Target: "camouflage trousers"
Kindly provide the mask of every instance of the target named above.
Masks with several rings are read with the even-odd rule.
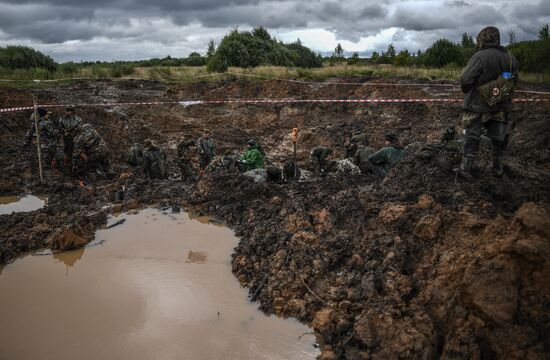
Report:
[[[178,165],[180,169],[181,175],[183,181],[192,180],[194,180],[196,176],[192,166],[191,160],[187,160],[181,159],[178,161]]]
[[[64,148],[65,158],[66,158],[68,162],[71,162],[72,160],[74,148],[74,136],[68,135],[64,135],[63,138]]]
[[[498,156],[502,156],[507,147],[509,139],[509,125],[507,121],[507,115],[503,112],[499,112],[484,114],[465,111],[462,117],[465,130],[465,137],[463,147],[463,155],[470,157],[476,157],[479,148],[481,135],[485,133],[486,136],[491,139],[493,153]]]
[[[199,154],[199,164],[200,168],[202,171],[206,170],[206,169],[212,160],[214,156],[210,156],[205,154]]]

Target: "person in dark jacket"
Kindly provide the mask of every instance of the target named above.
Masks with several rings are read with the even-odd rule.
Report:
[[[177,146],[178,157],[177,161],[181,172],[181,177],[183,181],[191,180],[195,180],[196,178],[195,172],[193,168],[191,159],[190,148],[195,145],[195,141],[191,139],[183,139]]]
[[[166,157],[163,151],[158,147],[153,144],[151,140],[146,140],[144,143],[143,164],[144,176],[149,179],[167,179],[167,170]]]
[[[333,150],[325,146],[317,146],[311,150],[310,155],[310,160],[314,173],[318,175],[321,173],[326,171],[327,163],[327,159],[330,155]]]
[[[487,135],[492,140],[493,156],[493,168],[497,176],[501,176],[503,172],[502,156],[506,149],[509,139],[509,125],[508,116],[511,104],[511,97],[490,107],[480,96],[479,87],[495,80],[505,73],[510,73],[514,86],[518,80],[518,63],[515,57],[500,45],[500,34],[498,29],[494,27],[486,27],[477,35],[477,43],[478,51],[472,56],[460,77],[461,90],[465,93],[462,106],[463,112],[462,118],[465,129],[465,140],[463,146],[462,162],[459,168],[455,169],[458,173],[467,178],[471,177],[470,172],[478,151],[483,126],[487,129]]]
[[[368,159],[372,165],[372,169],[376,175],[377,175],[381,178],[385,177],[388,172],[394,165],[405,157],[406,151],[400,142],[396,134],[392,132],[385,134],[385,147],[371,155]]]

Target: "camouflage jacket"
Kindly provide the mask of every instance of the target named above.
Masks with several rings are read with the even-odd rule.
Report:
[[[200,156],[204,156],[211,157],[215,155],[215,150],[216,148],[214,140],[211,138],[206,138],[202,137],[198,140],[197,145],[197,149]]]
[[[356,152],[354,160],[355,160],[355,164],[359,165],[360,164],[369,162],[369,158],[373,153],[374,152],[372,148],[367,146],[362,146],[361,144]]]
[[[82,122],[81,118],[75,115],[71,115],[73,116],[63,116],[59,118],[58,123],[61,132],[66,136],[70,136],[74,137],[78,131],[78,127]]]
[[[56,144],[57,140],[58,132],[50,119],[40,118],[38,125],[39,130],[40,134],[40,140],[42,145]]]
[[[83,124],[80,131],[76,136],[74,140],[74,149],[73,158],[78,158],[82,152],[88,156],[102,157],[107,155],[107,146],[105,142],[99,133],[89,124]]]

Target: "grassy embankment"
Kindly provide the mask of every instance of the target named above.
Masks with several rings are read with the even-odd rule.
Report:
[[[40,80],[56,80],[80,78],[89,79],[150,79],[169,82],[176,81],[218,80],[233,74],[240,74],[251,75],[250,80],[257,76],[263,78],[284,78],[311,81],[338,78],[370,77],[379,78],[401,78],[422,79],[454,82],[460,76],[461,68],[437,68],[405,67],[390,65],[336,65],[310,69],[263,66],[249,69],[237,68],[230,68],[228,73],[218,74],[208,74],[205,66],[193,67],[189,66],[173,67],[133,67],[122,64],[101,64],[89,66],[80,66],[68,68],[61,66],[54,72],[49,72],[43,69],[14,70],[10,71],[0,68],[0,79],[5,79],[17,81]],[[550,73],[520,73],[521,82],[535,84],[550,83]],[[14,82],[3,82],[7,85]]]

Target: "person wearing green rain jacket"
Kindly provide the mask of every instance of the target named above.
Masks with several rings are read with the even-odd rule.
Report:
[[[265,165],[264,164],[264,156],[260,150],[255,140],[248,140],[248,149],[245,154],[241,156],[240,161],[246,165],[246,170],[248,171],[258,169],[263,169]]]

